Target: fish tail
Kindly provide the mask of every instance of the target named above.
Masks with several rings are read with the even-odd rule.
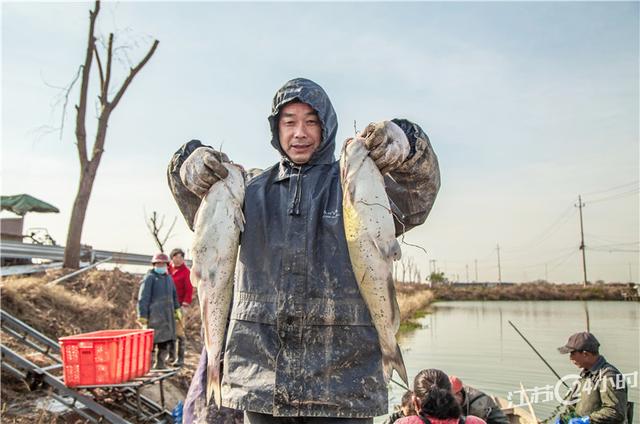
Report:
[[[396,349],[394,354],[383,357],[383,369],[385,381],[388,382],[391,378],[394,369],[396,371],[402,380],[407,386],[409,385],[407,373],[402,355],[399,347],[396,343]]]
[[[221,402],[221,390],[219,366],[219,361],[215,358],[212,360],[211,356],[208,356],[207,361],[207,379],[206,392],[207,406],[211,400],[213,394],[215,406],[220,410]]]

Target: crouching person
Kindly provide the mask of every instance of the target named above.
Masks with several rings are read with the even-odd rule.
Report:
[[[137,311],[138,321],[143,328],[149,328],[154,330],[154,361],[153,368],[160,369],[166,368],[165,360],[176,338],[176,330],[175,321],[181,314],[174,283],[167,271],[169,260],[168,256],[163,253],[157,253],[152,259],[153,267],[144,277],[139,290]]]

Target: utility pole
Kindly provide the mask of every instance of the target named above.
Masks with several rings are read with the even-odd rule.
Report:
[[[465,264],[466,274],[466,282],[469,283],[469,269],[468,264]]]
[[[586,259],[585,248],[584,238],[583,223],[582,208],[587,205],[582,203],[581,196],[579,194],[579,201],[577,205],[574,205],[579,208],[580,226],[580,231],[581,239],[580,250],[582,251],[583,267],[583,272],[584,278],[583,287],[584,285],[586,288],[587,282]]]
[[[500,255],[500,251],[499,244],[497,244],[497,251],[498,269],[498,282],[500,283],[502,282],[501,277],[501,272]]]
[[[549,282],[548,273],[548,267],[546,263],[545,264],[545,281]]]
[[[479,282],[478,275],[477,259],[474,260],[475,266],[475,281],[478,282]]]

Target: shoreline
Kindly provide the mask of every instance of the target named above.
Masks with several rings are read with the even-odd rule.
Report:
[[[598,283],[585,286],[581,284],[557,284],[542,282],[500,285],[496,284],[440,285],[431,288],[424,284],[396,282],[395,287],[401,318],[398,334],[403,334],[421,328],[421,324],[416,321],[432,312],[430,308],[432,304],[439,302],[456,301],[600,301],[640,301],[636,285],[619,283],[607,284]]]

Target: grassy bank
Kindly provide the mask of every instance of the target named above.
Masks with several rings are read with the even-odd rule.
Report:
[[[553,284],[545,282],[487,286],[453,286],[443,285],[432,288],[434,300],[446,301],[485,300],[627,300],[634,291],[626,284],[590,284],[585,287],[581,284]]]
[[[432,291],[422,284],[416,284],[396,283],[396,293],[401,315],[401,320],[400,333],[414,330],[421,327],[415,320],[424,316],[429,305],[434,299]]]

